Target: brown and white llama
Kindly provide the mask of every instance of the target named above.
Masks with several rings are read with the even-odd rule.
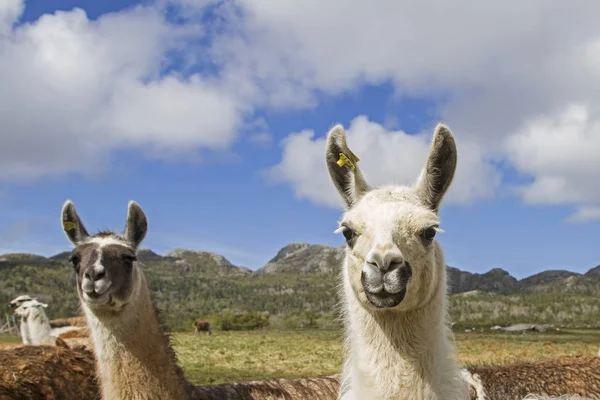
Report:
[[[87,319],[96,359],[97,373],[103,399],[232,399],[335,399],[338,382],[335,377],[321,377],[301,379],[281,379],[203,387],[190,385],[177,365],[175,353],[171,346],[169,337],[163,330],[151,301],[149,290],[144,274],[136,260],[136,250],[146,235],[147,229],[147,219],[141,207],[133,201],[129,203],[125,231],[122,235],[107,231],[90,235],[82,223],[71,201],[66,201],[62,208],[61,221],[65,233],[74,246],[70,260],[76,272],[77,291],[83,311]]]
[[[434,238],[440,227],[438,215],[441,202],[453,179],[457,162],[457,150],[453,136],[446,126],[439,124],[435,129],[430,151],[422,172],[413,186],[391,185],[373,189],[366,181],[357,164],[358,159],[347,146],[344,128],[340,125],[334,126],[328,134],[326,145],[326,163],[332,181],[344,201],[345,210],[338,229],[346,239],[346,255],[343,263],[341,292],[346,334],[345,360],[339,396],[342,400],[381,399],[463,400],[469,398],[468,389],[454,358],[455,346],[447,318],[447,289],[445,263],[442,248]]]
[[[205,332],[207,332],[208,335],[212,335],[212,330],[210,322],[201,320],[195,320],[194,323],[194,331],[195,335],[198,335],[200,331]]]
[[[61,223],[68,238],[75,245],[70,260],[76,272],[77,291],[83,312],[87,319],[97,363],[97,371],[103,399],[186,399],[189,394],[188,385],[180,368],[176,365],[175,354],[170,345],[168,336],[164,335],[153,307],[144,274],[136,262],[136,250],[146,235],[147,229],[146,217],[139,205],[133,201],[129,203],[125,231],[122,236],[108,231],[89,236],[71,201],[67,201],[62,208]]]

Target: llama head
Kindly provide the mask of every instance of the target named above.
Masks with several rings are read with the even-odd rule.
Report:
[[[15,309],[25,302],[33,300],[33,298],[31,296],[27,295],[21,295],[10,301],[9,306],[11,308]]]
[[[362,305],[371,310],[387,309],[410,310],[425,304],[433,295],[445,273],[442,250],[434,237],[439,230],[438,212],[441,202],[453,179],[457,161],[457,152],[453,135],[446,126],[439,124],[435,129],[428,157],[422,172],[413,186],[393,185],[375,188],[368,185],[357,164],[358,160],[347,146],[343,127],[339,125],[332,128],[327,137],[326,150],[326,162],[331,179],[345,203],[345,210],[337,232],[343,233],[347,243],[344,276]]]
[[[126,305],[135,294],[141,279],[141,272],[135,263],[137,249],[147,233],[147,219],[141,207],[133,201],[129,202],[125,231],[122,235],[107,231],[101,232],[94,235],[89,235],[78,215],[72,202],[68,199],[62,207],[61,222],[65,233],[74,246],[70,260],[76,272],[77,290],[80,299],[83,305],[93,311],[119,311]]]
[[[23,318],[28,318],[30,315],[37,316],[43,315],[43,308],[47,308],[49,306],[34,299],[22,302],[14,311],[15,314]]]

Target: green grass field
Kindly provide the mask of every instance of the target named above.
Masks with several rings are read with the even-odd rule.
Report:
[[[342,338],[338,330],[307,330],[297,331],[263,330],[259,331],[225,332],[215,331],[212,336],[200,335],[196,336],[188,332],[173,333],[173,343],[181,365],[188,379],[195,384],[213,384],[279,377],[284,378],[335,374],[339,372],[342,364]],[[532,361],[566,355],[596,355],[600,346],[600,330],[576,330],[572,329],[548,334],[532,333],[468,333],[460,332],[455,334],[459,353],[459,362],[464,365],[497,364],[526,360]],[[18,337],[0,336],[0,347],[17,345],[21,343]]]
[[[197,384],[208,384],[280,377],[287,378],[336,373],[341,365],[342,338],[337,331],[284,331],[267,330],[259,331],[225,332],[215,331],[212,336],[199,335],[195,336],[191,333],[175,333],[172,338],[180,363],[190,381]]]
[[[18,344],[22,343],[21,338],[18,336],[0,336],[0,348],[4,345],[9,345]]]
[[[195,335],[188,333],[175,333],[173,339],[180,362],[189,380],[197,384],[213,384],[227,382],[235,382],[276,377],[295,377],[336,374],[340,371],[342,360],[342,339],[338,331],[278,331],[266,330],[243,332],[214,332],[213,336]],[[464,365],[489,363],[494,364],[505,363],[521,360],[535,360],[559,356],[581,354],[596,355],[600,344],[600,330],[565,330],[558,333],[547,334],[531,333],[457,333],[456,338],[459,351],[459,361]]]

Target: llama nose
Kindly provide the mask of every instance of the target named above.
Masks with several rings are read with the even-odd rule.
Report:
[[[106,272],[103,266],[96,265],[92,267],[87,269],[84,274],[84,278],[82,284],[82,288],[86,293],[90,295],[94,294],[100,295],[107,291],[110,288],[111,284],[110,280],[106,277]]]
[[[403,264],[405,260],[402,254],[398,248],[394,245],[381,246],[379,245],[371,249],[368,254],[366,258],[366,262],[371,265],[377,267],[381,272],[385,272],[389,270],[391,266],[399,264]]]
[[[89,280],[93,282],[99,281],[105,277],[105,273],[104,269],[100,270],[96,270],[95,268],[90,269],[84,273],[84,277]]]

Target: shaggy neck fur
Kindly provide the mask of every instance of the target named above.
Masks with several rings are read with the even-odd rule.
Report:
[[[27,320],[27,328],[31,344],[39,345],[40,344],[54,343],[55,338],[51,336],[51,327],[47,316],[44,310],[40,307],[31,307]]]
[[[174,352],[170,345],[169,337],[163,332],[151,302],[145,279],[141,270],[136,268],[138,282],[136,292],[132,294],[130,302],[118,313],[112,311],[94,312],[83,303],[83,308],[88,321],[94,346],[103,399],[151,399],[180,400],[188,397],[188,386],[181,370],[177,367]]]
[[[450,332],[446,324],[446,281],[444,272],[430,301],[421,308],[406,312],[383,311],[373,312],[363,307],[359,302],[345,276],[343,292],[347,335],[346,352],[346,362],[342,376],[342,387],[340,398],[344,400],[370,399],[375,400],[408,399],[438,400],[468,399],[468,390],[465,382],[461,377],[453,357],[455,349],[450,340]]]
[[[27,320],[21,316],[20,321],[20,332],[23,344],[31,344],[31,340],[29,332]]]

